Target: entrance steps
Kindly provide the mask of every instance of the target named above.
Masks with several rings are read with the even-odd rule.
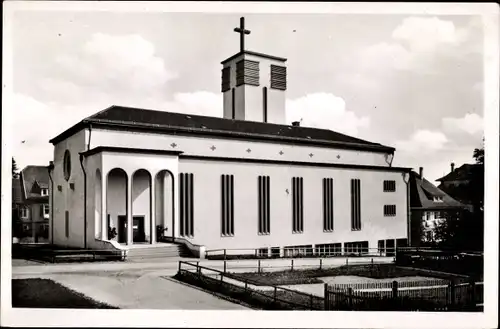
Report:
[[[192,257],[190,251],[183,245],[178,244],[162,243],[157,244],[153,244],[135,245],[131,246],[128,250],[127,257],[128,260],[151,259],[157,259],[179,257]]]

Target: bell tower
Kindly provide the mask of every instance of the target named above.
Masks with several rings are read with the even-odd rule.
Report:
[[[223,111],[224,119],[231,119],[281,124],[286,124],[285,109],[285,94],[287,86],[287,71],[285,63],[288,59],[245,50],[245,36],[252,32],[245,28],[245,18],[240,17],[240,26],[233,30],[240,34],[240,51],[234,55],[221,62],[223,66],[222,75]]]

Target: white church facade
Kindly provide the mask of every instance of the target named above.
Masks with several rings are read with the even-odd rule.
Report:
[[[357,248],[391,248],[398,244],[409,244],[409,200],[408,185],[410,169],[393,167],[394,148],[340,134],[330,130],[301,127],[299,123],[287,124],[285,116],[285,95],[287,87],[286,59],[245,50],[243,44],[244,34],[249,34],[243,25],[236,30],[242,39],[240,52],[222,62],[223,118],[218,118],[116,106],[112,106],[85,119],[51,140],[54,147],[54,160],[50,167],[51,238],[54,244],[68,247],[129,249],[137,245],[157,245],[167,241],[185,244],[195,253],[203,257],[205,249],[261,249],[283,254],[290,250],[310,248],[315,251]]]

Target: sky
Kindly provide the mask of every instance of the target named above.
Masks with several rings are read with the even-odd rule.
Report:
[[[246,19],[246,27],[252,31],[245,41],[247,50],[288,58],[287,123],[302,119],[302,125],[329,129],[396,148],[393,165],[414,168],[424,167],[424,176],[432,181],[448,173],[452,161],[458,166],[464,163],[473,163],[473,148],[481,147],[483,135],[483,29],[480,16],[436,16],[387,14],[303,14],[207,13],[40,11],[15,11],[12,17],[13,91],[13,155],[21,168],[27,165],[47,165],[53,157],[53,146],[47,141],[82,119],[112,105],[134,106],[152,109],[222,117],[222,95],[220,91],[221,61],[239,51],[239,35],[233,32],[243,14]]]

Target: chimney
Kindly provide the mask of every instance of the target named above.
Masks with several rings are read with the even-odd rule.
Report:
[[[420,178],[423,178],[423,167],[419,167],[419,172]]]
[[[300,122],[298,121],[293,121],[292,124],[292,126],[298,126],[296,127],[300,126]]]
[[[454,172],[455,166],[455,165],[452,161],[451,166],[451,172]]]

